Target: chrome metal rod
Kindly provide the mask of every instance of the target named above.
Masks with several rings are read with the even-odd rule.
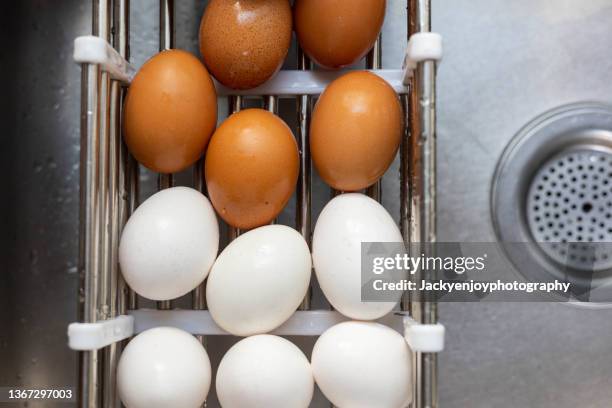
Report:
[[[411,82],[410,117],[411,136],[409,154],[409,172],[410,176],[409,193],[410,204],[409,208],[411,225],[409,240],[412,249],[428,256],[434,256],[430,243],[436,243],[436,164],[435,101],[435,62],[423,62],[418,65]],[[414,408],[437,408],[437,357],[435,353],[414,353],[414,375],[415,381]],[[416,0],[409,2],[409,33],[431,31],[431,0]],[[437,323],[437,305],[435,300],[416,295],[410,300],[410,313],[415,320],[428,324]],[[418,270],[412,279],[436,279],[436,271],[428,272]]]
[[[228,116],[236,112],[239,112],[242,108],[242,96],[229,96],[228,99],[229,106],[228,111]],[[232,226],[228,225],[227,235],[228,243],[237,238],[241,234],[241,230]]]
[[[382,69],[382,34],[379,34],[379,36],[373,47],[367,55],[366,58],[366,69]],[[381,180],[379,180],[371,186],[366,189],[366,194],[379,202],[381,201],[382,197],[382,185]]]
[[[174,15],[174,0],[160,0],[159,5],[159,50],[161,51],[174,48],[175,44]],[[158,174],[158,188],[159,190],[172,187],[174,183],[173,176],[172,174]],[[169,299],[164,301],[158,301],[156,304],[158,309],[167,310],[172,308],[172,303]]]
[[[81,157],[80,166],[81,170],[80,191],[80,270],[82,275],[80,293],[83,309],[80,316],[84,322],[96,322],[100,317],[100,303],[106,300],[106,281],[102,275],[104,271],[102,261],[105,254],[101,252],[103,244],[102,234],[104,229],[101,224],[104,217],[101,207],[102,199],[100,182],[101,176],[100,163],[101,143],[106,131],[101,129],[106,107],[100,105],[105,104],[108,93],[108,75],[101,72],[98,66],[84,64],[82,70],[81,133]],[[101,368],[100,353],[97,351],[81,352],[79,358],[80,383],[78,399],[80,407],[98,407],[101,402]],[[110,21],[111,17],[110,2],[106,0],[93,0],[92,34],[110,40]]]
[[[108,278],[109,294],[108,304],[110,308],[109,317],[115,317],[126,312],[127,292],[127,286],[119,273],[118,256],[118,250],[120,235],[127,218],[128,198],[126,194],[126,162],[123,156],[128,152],[124,147],[121,132],[121,109],[123,98],[123,91],[120,82],[112,81],[110,91],[110,130],[108,168],[108,180],[109,208],[106,215],[109,222],[109,268]],[[116,373],[119,356],[122,348],[120,343],[113,343],[104,349],[104,356],[102,406],[114,407],[121,406],[116,388]],[[127,0],[114,0],[113,5],[113,46],[119,51],[121,55],[127,58],[128,48],[128,15],[129,11]]]
[[[202,158],[193,166],[193,170],[194,188],[206,195],[206,189],[204,175],[204,159]],[[206,280],[197,287],[197,288],[192,291],[192,308],[198,310],[205,310],[207,306],[205,294],[206,294]],[[198,338],[203,344],[204,340],[204,336],[198,336]]]
[[[297,114],[298,118],[297,139],[298,147],[300,154],[300,169],[297,187],[296,198],[296,228],[302,235],[306,241],[309,247],[311,246],[311,160],[309,138],[309,128],[311,109],[311,97],[307,95],[301,95],[297,97]],[[298,69],[303,70],[309,70],[311,65],[310,61],[304,52],[298,47]],[[312,284],[311,284],[301,305],[299,310],[309,310],[311,306],[312,292]]]
[[[192,295],[192,308],[198,310],[205,310],[207,306],[206,305],[206,281],[203,281],[197,288],[193,290]],[[202,158],[193,166],[193,170],[194,188],[203,193],[204,194],[206,193],[206,189],[204,175],[204,159]],[[204,336],[198,336],[198,338],[203,344],[204,340]]]
[[[120,89],[120,101],[118,123],[118,146],[117,173],[118,207],[117,224],[118,238],[130,214],[134,211],[138,204],[138,186],[139,182],[138,163],[129,153],[122,137],[121,109],[125,95],[125,89]],[[115,0],[114,9],[114,21],[115,31],[114,46],[125,59],[129,60],[129,0]],[[137,296],[125,282],[122,275],[118,272],[118,314],[125,314],[128,309],[135,309],[137,305]]]
[[[110,90],[110,132],[108,166],[108,207],[106,217],[108,224],[108,254],[107,258],[109,262],[107,279],[108,291],[108,318],[117,317],[119,300],[118,283],[118,249],[120,234],[123,224],[119,223],[120,207],[119,177],[120,143],[121,145],[120,123],[121,84],[113,80]],[[103,398],[103,406],[113,406],[117,403],[116,382],[116,371],[119,353],[118,344],[114,343],[104,349],[105,358],[103,383],[104,387]]]
[[[268,95],[264,97],[264,103],[265,109],[272,113],[277,114],[278,112],[278,97],[273,95]]]
[[[99,110],[100,122],[99,124],[100,132],[98,164],[99,166],[98,181],[100,190],[99,199],[99,207],[100,229],[99,233],[100,255],[100,278],[98,316],[99,319],[107,319],[109,316],[110,300],[110,281],[109,277],[110,265],[109,252],[110,254],[110,207],[109,182],[109,155],[111,132],[111,79],[108,73],[102,71],[101,75],[99,93]]]
[[[97,322],[98,289],[99,283],[99,178],[98,174],[99,128],[98,102],[100,70],[98,66],[84,64],[82,70],[81,144],[80,176],[80,256],[81,292],[79,297],[82,307],[81,320],[85,322]],[[81,383],[79,389],[79,407],[96,407],[99,401],[99,364],[97,351],[79,352],[79,367]]]
[[[399,152],[400,156],[400,229],[406,244],[410,244],[411,228],[414,223],[410,218],[413,213],[410,209],[410,173],[411,169],[409,163],[411,155],[411,136],[410,125],[411,121],[410,106],[410,94],[405,94],[400,96],[400,100],[402,105],[405,125]],[[410,291],[405,291],[401,300],[401,310],[405,311],[409,311],[410,307]]]
[[[160,51],[167,49],[171,49],[175,47],[174,13],[175,13],[174,0],[160,0],[159,27],[159,35]]]

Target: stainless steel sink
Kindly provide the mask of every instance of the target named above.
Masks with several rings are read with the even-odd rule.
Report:
[[[0,290],[0,386],[18,385],[77,386],[76,354],[66,347],[66,325],[77,319],[78,188],[80,84],[80,68],[71,61],[72,39],[91,30],[91,2],[67,0],[61,2],[26,0],[2,4],[0,71],[7,90],[2,98],[2,147],[0,151],[5,187],[0,206],[3,212]],[[612,102],[612,0],[432,0],[434,30],[444,35],[445,55],[438,72],[438,234],[440,241],[494,241],[490,196],[493,173],[505,148],[522,127],[542,113],[562,105],[587,101]],[[579,308],[550,303],[442,303],[439,316],[447,328],[447,348],[439,357],[439,397],[441,407],[477,408],[500,407],[609,407],[612,395],[612,310]],[[156,1],[132,0],[132,60],[137,67],[157,50],[157,31],[150,26],[157,13]],[[405,36],[403,0],[388,0],[387,25],[383,34],[383,68],[401,65]],[[205,2],[188,0],[177,2],[177,46],[197,53],[197,26]],[[383,182],[383,201],[394,215],[398,213],[396,167]],[[218,361],[231,339],[211,344],[212,361]],[[326,188],[315,185],[314,201],[321,203],[328,198]],[[296,340],[309,350],[312,340]],[[313,406],[324,406],[320,397]]]

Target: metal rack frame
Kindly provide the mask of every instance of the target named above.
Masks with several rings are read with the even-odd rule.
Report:
[[[80,309],[79,321],[87,323],[104,322],[138,309],[138,297],[127,287],[118,270],[117,249],[122,227],[138,203],[138,165],[128,153],[121,136],[121,110],[125,88],[97,63],[82,63],[80,230],[80,256],[79,269],[81,278]],[[400,150],[400,225],[405,241],[412,245],[436,241],[436,189],[435,98],[436,64],[432,59],[419,61],[406,87],[399,86],[406,127]],[[117,342],[98,350],[81,351],[79,359],[80,381],[79,392],[79,407],[120,406],[115,385],[116,365],[124,343]],[[290,96],[296,98],[298,126],[296,136],[300,152],[300,171],[297,188],[296,228],[311,244],[311,164],[308,137],[308,129],[315,90]],[[129,60],[129,0],[93,0],[93,34],[111,44],[123,59]],[[437,407],[437,364],[435,352],[416,351],[413,360],[413,407]],[[437,308],[434,300],[404,297],[400,309],[408,312],[416,324],[431,325],[437,324]],[[409,34],[431,32],[431,0],[407,0]],[[174,47],[174,0],[160,0],[160,50]],[[380,71],[382,54],[380,38],[366,58],[366,68]],[[205,282],[192,292],[192,308],[197,311],[206,309]],[[230,114],[241,109],[244,96],[224,89],[229,96]],[[261,94],[266,110],[276,112],[280,95]],[[205,192],[200,160],[194,167],[194,188]],[[309,71],[312,63],[298,50],[298,67],[299,71]],[[157,182],[160,189],[173,186],[173,176],[160,174]],[[366,190],[367,195],[381,201],[380,182]],[[157,302],[157,308],[162,311],[172,309],[172,302]],[[299,310],[310,311],[310,291]],[[320,316],[328,323],[339,317],[321,312]],[[238,236],[240,231],[229,227],[229,240]],[[308,318],[307,312],[298,312],[296,319]],[[413,279],[425,278],[420,270]],[[199,334],[199,338],[203,343],[206,337]]]

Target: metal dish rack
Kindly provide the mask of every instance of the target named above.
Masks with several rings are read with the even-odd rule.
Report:
[[[82,64],[80,227],[80,320],[69,327],[69,345],[80,352],[79,407],[120,407],[115,384],[116,366],[122,349],[129,337],[148,328],[161,325],[170,325],[190,331],[205,344],[206,336],[226,334],[214,324],[206,309],[205,282],[191,293],[191,310],[174,309],[171,301],[157,302],[157,310],[138,309],[138,297],[124,282],[119,271],[117,249],[122,227],[138,204],[139,165],[128,153],[121,136],[121,110],[124,94],[134,72],[129,62],[129,0],[93,0],[93,35],[75,40],[75,60]],[[405,240],[412,246],[436,241],[436,211],[435,98],[436,62],[441,56],[440,37],[431,32],[431,0],[407,0],[408,18],[407,58],[403,70],[381,70],[380,38],[366,58],[366,67],[386,79],[400,96],[405,116],[405,132],[400,148],[400,227]],[[308,130],[313,100],[341,72],[310,72],[310,60],[298,49],[298,70],[281,72],[266,84],[249,91],[233,91],[216,84],[219,95],[228,96],[230,114],[241,109],[244,97],[263,97],[265,109],[277,113],[279,98],[295,98],[297,103],[297,140],[300,151],[300,174],[298,178],[295,227],[311,243],[311,165],[308,137]],[[437,352],[442,349],[444,329],[437,322],[437,306],[434,300],[404,296],[398,312],[383,319],[384,323],[403,331],[413,351],[413,408],[437,406]],[[288,322],[273,332],[277,334],[316,336],[335,323],[346,319],[336,312],[328,310],[310,310],[310,290],[300,308]],[[159,50],[174,48],[174,0],[160,0],[160,25]],[[201,160],[194,167],[194,188],[205,193]],[[173,175],[158,174],[158,188],[173,186]],[[368,195],[380,201],[382,188],[379,182],[365,191]],[[238,237],[240,231],[228,227],[228,240]],[[424,276],[418,270],[413,279],[420,281]]]

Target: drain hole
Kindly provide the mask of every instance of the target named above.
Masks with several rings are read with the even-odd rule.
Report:
[[[527,201],[528,222],[535,239],[546,253],[559,263],[583,270],[612,268],[611,257],[602,256],[610,249],[601,248],[601,243],[612,242],[612,228],[608,224],[612,218],[612,199],[599,200],[610,196],[610,181],[602,175],[612,171],[612,153],[584,149],[560,154],[542,165],[536,173],[532,181]],[[592,162],[605,163],[596,167]]]

